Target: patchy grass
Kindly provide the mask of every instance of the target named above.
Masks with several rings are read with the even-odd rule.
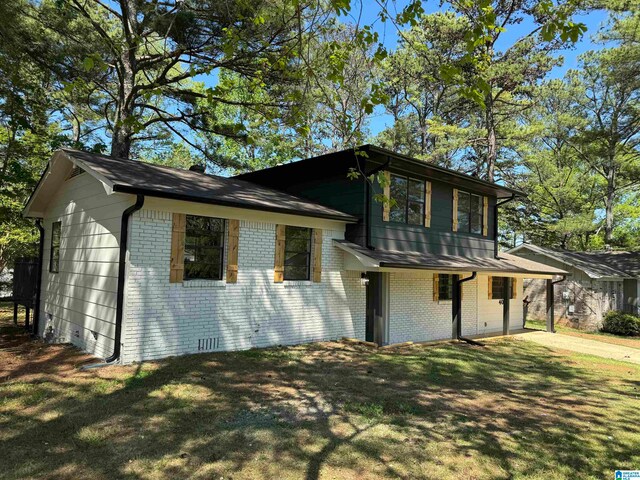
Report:
[[[640,367],[590,356],[556,352],[533,343],[498,339],[483,348],[460,344],[408,347],[391,352],[336,342],[235,353],[194,355],[138,365],[81,371],[76,366],[92,360],[68,346],[48,346],[32,342],[0,352],[0,450],[2,454],[0,478],[93,479],[131,478],[140,479],[210,478],[345,479],[401,478],[410,479],[612,479],[614,470],[640,467],[640,425],[637,418],[640,401]]]
[[[567,335],[595,340],[606,343],[625,346],[640,349],[640,337],[627,337],[616,335],[610,333],[598,331],[586,331],[562,325],[556,325],[556,332]],[[538,330],[546,330],[546,322],[535,320],[527,320],[526,325],[527,328]]]

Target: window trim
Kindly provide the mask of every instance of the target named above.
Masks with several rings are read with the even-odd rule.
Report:
[[[283,264],[283,280],[286,282],[306,282],[310,281],[312,277],[311,268],[311,259],[313,251],[313,228],[307,227],[302,227],[290,225],[285,225],[285,232]],[[308,248],[306,254],[307,275],[306,278],[287,278],[287,266],[286,261],[287,257],[287,253],[294,253],[301,254],[302,252],[291,251],[287,249],[287,242],[290,237],[287,233],[287,229],[291,228],[300,229],[306,229],[309,233]]]
[[[407,175],[389,172],[389,185],[391,186],[394,177],[402,178],[406,180],[406,193],[405,191],[406,200],[404,204],[404,213],[405,221],[400,221],[392,219],[392,215],[393,209],[398,207],[399,204],[397,203],[389,208],[389,221],[395,223],[404,225],[425,227],[426,203],[427,180]],[[422,183],[422,194],[419,201],[413,201],[413,203],[418,203],[422,205],[420,219],[418,223],[409,223],[409,204],[412,203],[409,198],[409,187],[411,181]],[[389,200],[393,199],[390,193],[389,194]],[[389,192],[392,191],[389,187]]]
[[[226,239],[228,224],[228,220],[220,217],[214,217],[203,215],[198,215],[186,214],[185,217],[184,243],[183,250],[183,282],[201,281],[208,282],[217,282],[225,280],[224,272],[225,274],[225,261]],[[221,233],[221,247],[208,247],[211,248],[219,248],[220,252],[219,278],[189,278],[186,267],[187,263],[186,252],[187,249],[188,217],[196,217],[209,218],[223,221],[223,227]]]
[[[50,245],[50,249],[49,256],[50,254],[49,265],[49,273],[59,273],[60,255],[61,233],[61,221],[57,221],[52,223]],[[57,248],[58,254],[57,263],[54,270],[54,257],[53,253],[55,248]],[[57,225],[58,229],[58,233],[57,246],[54,245],[54,239],[55,237],[54,232]]]
[[[474,235],[483,236],[485,224],[484,211],[484,196],[476,193],[457,189],[457,201],[455,217],[457,219],[455,232]],[[461,204],[460,199],[461,195],[469,195],[469,209],[467,213],[467,222],[468,230],[462,230],[460,219],[464,217],[460,215],[460,206]],[[478,232],[471,231],[471,227],[472,223],[471,220],[473,213],[471,209],[471,197],[476,196],[479,200],[478,204],[479,208],[478,212],[475,213],[479,215],[480,223]]]

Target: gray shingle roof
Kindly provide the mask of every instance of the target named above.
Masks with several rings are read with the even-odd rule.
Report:
[[[476,257],[470,258],[458,256],[439,255],[419,252],[407,252],[384,250],[371,250],[361,246],[345,240],[333,240],[336,244],[359,255],[367,257],[378,263],[379,267],[424,269],[428,270],[474,272],[496,272],[518,274],[545,275],[562,275],[568,273],[563,270],[506,253],[500,253],[499,258],[489,257]]]
[[[640,252],[619,251],[599,252],[578,252],[558,250],[547,248],[525,243],[509,251],[515,255],[522,249],[527,249],[535,253],[552,258],[583,271],[590,277],[595,279],[605,277],[618,277],[627,278],[640,277]]]
[[[343,212],[273,189],[235,178],[228,178],[175,168],[70,149],[64,148],[64,152],[112,183],[113,191],[126,193],[141,194],[171,199],[236,207],[314,217],[325,218],[350,222],[357,220],[353,217]]]

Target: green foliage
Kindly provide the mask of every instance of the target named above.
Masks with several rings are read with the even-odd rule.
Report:
[[[605,316],[601,330],[601,331],[613,334],[625,336],[640,336],[640,317],[633,315],[617,311],[610,311]]]

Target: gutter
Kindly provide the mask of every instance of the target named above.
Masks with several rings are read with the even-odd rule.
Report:
[[[131,214],[141,209],[144,204],[144,196],[138,193],[135,204],[127,208],[122,214],[121,223],[118,275],[116,314],[115,323],[116,327],[115,331],[114,346],[112,355],[105,359],[105,364],[109,364],[119,360],[121,349],[122,324],[124,307],[124,294],[126,274],[126,264],[128,245],[128,235],[129,219]]]
[[[45,235],[45,231],[42,225],[42,220],[39,218],[34,222],[39,231],[40,236],[39,243],[39,250],[37,274],[37,279],[35,303],[34,309],[32,337],[37,337],[39,332],[40,309],[41,297],[41,290],[43,263],[43,256]]]
[[[516,198],[516,194],[514,192],[511,197],[504,200],[500,202],[496,202],[494,206],[494,256],[497,260],[499,257],[499,253],[498,230],[498,207],[512,201]]]

